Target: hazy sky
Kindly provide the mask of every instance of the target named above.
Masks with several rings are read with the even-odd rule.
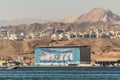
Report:
[[[71,17],[77,17],[86,12],[87,12],[92,9],[96,7],[99,7],[112,10],[115,13],[119,15],[120,15],[120,0],[0,0],[0,20],[9,20],[25,18],[35,18],[50,19],[55,20],[55,19]]]

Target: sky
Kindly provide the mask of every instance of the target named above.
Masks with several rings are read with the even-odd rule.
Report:
[[[74,17],[78,17],[82,14],[87,12],[94,8],[98,7],[106,9],[109,9],[115,13],[119,15],[120,15],[120,0],[0,0],[0,20],[9,20],[20,19],[25,18],[23,19],[30,18],[34,18],[48,20],[55,20],[63,18]]]

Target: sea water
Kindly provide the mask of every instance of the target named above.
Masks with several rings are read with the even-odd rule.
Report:
[[[120,80],[120,68],[114,67],[116,68],[111,67],[113,68],[106,68],[102,67],[96,68],[98,67],[92,67],[86,68],[84,67],[80,68],[76,67],[78,68],[74,67],[66,67],[68,68],[64,67],[51,68],[35,67],[22,67],[24,68],[10,69],[0,69],[0,80]]]

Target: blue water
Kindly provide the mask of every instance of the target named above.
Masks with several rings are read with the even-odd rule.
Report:
[[[120,80],[120,68],[76,68],[70,67],[72,68],[19,68],[11,70],[5,69],[0,69],[0,80]]]

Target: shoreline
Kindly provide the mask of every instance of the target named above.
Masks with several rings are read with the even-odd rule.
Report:
[[[111,67],[107,66],[17,66],[17,68],[112,68],[116,67],[120,68],[120,66],[109,66]]]

